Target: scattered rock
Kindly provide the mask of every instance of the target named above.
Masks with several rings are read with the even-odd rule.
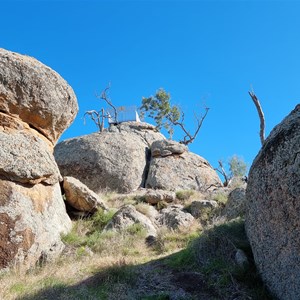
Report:
[[[168,203],[175,201],[176,197],[176,196],[175,192],[166,191],[162,190],[154,190],[148,189],[144,195],[143,196],[144,201],[150,204],[156,204],[159,202],[164,201]]]
[[[114,127],[118,132],[108,132],[96,133],[75,138],[63,141],[56,146],[54,154],[61,172],[63,176],[72,176],[78,179],[85,184],[96,193],[100,193],[104,190],[109,190],[116,191],[120,193],[128,193],[144,186],[149,162],[149,148],[148,143],[156,137],[161,139],[162,135],[154,131],[149,132],[148,126],[143,123],[129,122],[128,126],[122,123]],[[130,130],[132,125],[133,131]]]
[[[255,262],[263,280],[273,295],[279,299],[298,299],[300,294],[300,252],[300,224],[299,220],[300,208],[299,196],[300,192],[300,146],[299,142],[300,132],[300,104],[278,125],[272,131],[265,141],[250,170],[246,195],[247,200],[246,225],[247,234],[253,251]]]
[[[72,89],[60,75],[34,58],[8,51],[4,49],[0,49],[0,111],[17,117],[44,135],[54,144],[58,139],[62,133],[71,123],[77,114],[78,108],[76,97]]]
[[[207,191],[208,189],[223,186],[216,172],[205,159],[195,154],[183,150],[183,145],[173,141],[159,141],[154,143],[151,147],[152,151],[152,159],[151,159],[149,171],[146,183],[146,188],[158,189],[174,191],[179,190],[190,190]],[[161,153],[161,149],[164,145],[168,145],[168,143],[172,143],[168,150],[172,151],[172,155],[164,157],[157,154],[158,152]]]
[[[126,229],[134,224],[139,224],[144,228],[146,229],[148,235],[154,236],[154,238],[157,234],[157,231],[155,227],[150,220],[150,219],[141,213],[137,211],[133,205],[125,205],[119,209],[114,216],[110,222],[105,226],[104,230],[116,230],[120,231]]]
[[[240,249],[237,249],[237,250],[235,254],[235,261],[238,266],[243,269],[247,269],[249,266],[249,261],[244,251]]]
[[[166,208],[162,209],[159,216],[158,216],[157,220],[160,225],[166,226],[170,229],[177,229],[181,227],[188,227],[193,223],[194,219],[194,217],[189,213],[183,211],[183,206],[179,205],[171,205]]]
[[[99,207],[106,211],[108,209],[104,202],[100,198],[99,196],[78,180],[72,177],[63,177],[63,186],[65,193],[66,198],[66,202],[77,210],[82,212],[93,213],[98,210]]]
[[[204,217],[205,219],[212,213],[214,209],[218,207],[218,203],[216,201],[212,200],[196,200],[191,203],[190,208],[191,215],[196,218],[200,218]]]
[[[241,187],[242,188],[237,188],[231,191],[228,196],[228,199],[222,212],[222,215],[227,217],[226,218],[229,220],[234,219],[238,217],[242,217],[245,215],[246,205],[246,189]]]

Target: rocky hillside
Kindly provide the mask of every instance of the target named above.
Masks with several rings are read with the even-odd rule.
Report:
[[[168,140],[149,123],[127,122],[111,126],[103,132],[69,139],[55,145],[63,131],[72,123],[78,110],[76,97],[71,87],[53,70],[32,58],[0,49],[0,270],[10,272],[0,283],[0,298],[15,299],[14,286],[7,288],[15,270],[28,270],[40,266],[47,266],[40,271],[44,273],[51,263],[62,275],[69,271],[67,279],[63,279],[64,291],[39,287],[39,278],[34,277],[31,291],[18,282],[30,297],[25,299],[63,299],[69,293],[82,298],[100,299],[104,295],[110,299],[202,299],[270,299],[258,276],[277,299],[298,299],[300,294],[298,242],[299,228],[299,153],[300,106],[296,107],[271,133],[251,167],[248,185],[238,180],[236,186],[224,187],[215,171],[205,159],[189,151],[184,145]],[[123,276],[129,264],[133,266],[128,278]],[[244,218],[247,234],[251,249],[244,231]],[[81,265],[77,270],[71,269],[77,264]],[[94,278],[93,271],[101,269]],[[31,278],[27,273],[21,280]],[[169,256],[161,261],[162,255]],[[178,256],[170,254],[183,253]]]

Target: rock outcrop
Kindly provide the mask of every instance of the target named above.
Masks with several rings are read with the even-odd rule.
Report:
[[[32,58],[0,49],[0,269],[15,266],[27,269],[33,266],[38,262],[44,262],[58,256],[64,247],[59,236],[71,229],[71,222],[66,212],[59,183],[61,176],[53,155],[53,145],[62,133],[73,120],[78,108],[76,98],[70,86],[53,70]]]
[[[246,195],[247,200],[246,207],[246,230],[253,251],[255,262],[264,282],[277,299],[299,299],[300,291],[300,251],[300,203],[299,199],[300,189],[300,104],[278,125],[273,129],[253,163],[250,170]]]
[[[72,89],[60,75],[34,58],[27,56],[0,49],[0,111],[10,115],[15,116],[26,123],[49,139],[52,143],[56,142],[64,130],[69,126],[76,115],[78,110],[78,106],[75,95]]]
[[[71,227],[71,222],[66,212],[65,206],[62,199],[59,182],[52,186],[43,184],[25,185],[15,182],[4,180],[0,180],[0,269],[14,267],[16,266],[21,269],[28,269],[38,263],[42,263],[50,261],[58,256],[64,248],[60,235],[68,232]]]
[[[23,183],[35,184],[41,182],[47,184],[54,184],[60,180],[61,176],[59,170],[52,154],[51,146],[47,143],[46,139],[42,138],[40,134],[31,129],[27,124],[18,119],[4,114],[0,112],[0,176],[6,179]]]
[[[146,183],[146,188],[160,189],[173,191],[178,190],[193,190],[206,191],[210,188],[214,188],[222,186],[222,184],[218,176],[215,171],[205,159],[193,153],[187,151],[185,146],[173,141],[164,140],[154,142],[151,147],[151,152],[152,156],[148,175]]]
[[[63,188],[65,193],[66,201],[69,205],[79,211],[88,213],[92,213],[96,212],[100,208],[104,210],[104,211],[108,210],[106,205],[100,198],[96,193],[91,190],[85,185],[75,178],[71,177],[63,177]]]
[[[154,140],[164,138],[161,134],[155,131],[155,127],[147,123],[127,122],[111,127],[110,131],[106,131],[99,133],[95,133],[63,141],[56,146],[54,154],[62,175],[75,177],[85,184],[96,193],[100,193],[106,190],[110,190],[117,191],[121,193],[127,193],[144,186],[147,172],[148,172],[149,152],[149,148]]]

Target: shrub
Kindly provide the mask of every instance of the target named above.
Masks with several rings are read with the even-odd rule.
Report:
[[[262,283],[256,270],[250,245],[247,239],[244,226],[244,222],[241,218],[215,226],[203,233],[195,244],[196,259],[209,284],[217,293],[223,299],[230,299],[234,297],[245,299],[270,299]],[[246,254],[249,260],[249,266],[246,268],[241,268],[235,261],[235,256],[237,249],[243,250]]]
[[[176,198],[183,201],[186,200],[187,200],[196,193],[194,192],[196,191],[190,190],[180,190],[176,192]]]

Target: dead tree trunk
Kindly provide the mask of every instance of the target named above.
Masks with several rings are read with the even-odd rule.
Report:
[[[218,162],[219,164],[219,168],[215,168],[215,170],[221,174],[224,178],[224,181],[223,186],[226,187],[229,185],[231,179],[227,174],[227,173],[224,168],[223,163],[220,159]]]
[[[253,91],[250,91],[248,92],[250,96],[254,103],[257,110],[260,121],[260,133],[259,133],[262,146],[264,144],[265,136],[265,120],[263,111],[258,98],[256,96]]]
[[[105,119],[104,112],[105,114],[104,109],[103,107],[101,110],[101,116],[102,116],[100,128],[100,132],[103,132],[104,128],[104,117]]]

